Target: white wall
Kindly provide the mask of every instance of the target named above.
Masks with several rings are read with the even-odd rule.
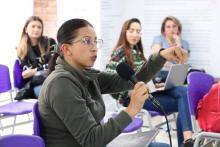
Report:
[[[191,52],[190,62],[196,67],[203,67],[207,68],[207,71],[216,76],[220,77],[220,58],[219,49],[220,43],[219,39],[220,29],[220,1],[216,0],[166,0],[166,2],[163,0],[98,0],[57,0],[58,27],[65,21],[72,18],[83,18],[89,20],[94,26],[98,37],[104,39],[104,46],[99,52],[98,58],[94,67],[104,69],[110,54],[110,52],[119,36],[119,32],[124,21],[129,18],[136,17],[142,21],[143,31],[143,40],[147,57],[150,52],[150,45],[154,36],[159,34],[160,25],[163,18],[168,15],[173,15],[178,17],[181,21],[183,25],[183,37],[190,42]],[[1,44],[0,49],[0,64],[5,64],[12,67],[16,56],[15,48],[17,45],[20,38],[21,30],[27,18],[33,14],[33,0],[21,0],[17,1],[11,0],[2,1],[0,7],[0,16],[1,20],[0,29],[1,34],[0,39]]]
[[[193,67],[198,68],[203,68],[209,73],[215,76],[220,77],[220,59],[219,48],[220,42],[219,38],[220,28],[219,29],[220,21],[220,1],[218,0],[150,0],[110,0],[101,0],[101,34],[104,41],[108,40],[101,52],[101,54],[106,57],[101,59],[102,64],[101,68],[104,69],[105,65],[108,61],[111,50],[114,46],[119,36],[120,30],[124,21],[129,18],[136,17],[140,19],[142,23],[143,44],[145,48],[145,55],[148,56],[151,52],[150,48],[154,37],[160,34],[160,29],[162,21],[165,17],[170,15],[175,16],[180,19],[183,26],[183,30],[182,34],[183,38],[189,42],[191,52],[189,62]]]
[[[58,29],[62,23],[70,19],[77,18],[82,18],[88,20],[94,27],[97,34],[97,37],[100,38],[100,1],[98,0],[61,0],[57,0],[57,9]],[[96,62],[94,67],[97,68],[101,67],[100,66],[100,56],[98,55],[98,58]],[[98,54],[101,52],[99,50]]]
[[[215,5],[213,13],[214,13],[213,16],[215,18],[214,22],[212,26],[213,30],[213,32],[211,40],[213,40],[212,46],[210,47],[214,50],[211,50],[212,66],[211,68],[213,72],[213,74],[220,78],[220,36],[219,38],[220,30],[220,1],[218,0],[213,0],[215,1]]]
[[[12,72],[12,68],[15,60],[16,58],[16,52],[15,48],[17,45],[20,38],[21,32],[24,24],[26,20],[29,16],[33,15],[33,0],[21,0],[17,1],[13,0],[8,0],[6,1],[1,1],[0,10],[0,16],[1,20],[0,27],[0,34],[1,32],[0,39],[0,64],[2,64],[6,65],[10,67],[10,72]]]

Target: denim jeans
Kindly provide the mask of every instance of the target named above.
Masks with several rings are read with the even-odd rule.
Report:
[[[152,93],[152,94],[160,103],[164,109],[166,113],[177,112],[178,112],[177,121],[177,136],[179,147],[183,142],[183,132],[186,131],[192,131],[192,125],[191,120],[188,103],[187,94],[187,88],[184,86],[179,86],[168,90],[156,92]],[[144,109],[148,110],[157,111],[157,109],[152,105],[150,101],[146,101],[144,105]]]
[[[34,91],[36,98],[38,98],[40,93],[40,88],[41,90],[42,85],[38,85],[40,86],[36,86],[32,89],[34,89]]]

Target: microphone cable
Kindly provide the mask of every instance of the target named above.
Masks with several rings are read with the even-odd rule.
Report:
[[[149,93],[149,98],[146,100],[148,100],[154,105],[156,109],[164,115],[166,122],[168,135],[169,137],[170,147],[172,147],[172,140],[170,130],[169,123],[167,117],[167,115],[164,109],[163,108],[163,107],[157,99],[153,96],[151,95],[153,94]],[[133,80],[132,82],[131,79],[129,83],[134,86],[137,81],[138,80]]]
[[[165,111],[158,100],[150,94],[149,95],[148,101],[149,99],[151,102],[155,107],[157,109],[161,112],[162,112],[165,117],[166,121],[167,129],[169,137],[170,147],[172,147],[172,141],[170,131],[169,123],[167,117],[167,115]]]

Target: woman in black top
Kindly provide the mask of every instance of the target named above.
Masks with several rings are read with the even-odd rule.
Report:
[[[31,16],[26,22],[24,26],[19,44],[17,48],[17,55],[21,63],[22,69],[23,69],[22,76],[26,84],[31,81],[31,85],[30,85],[34,90],[35,97],[38,97],[40,88],[44,80],[46,75],[45,72],[48,66],[48,62],[52,53],[56,46],[56,43],[54,39],[43,36],[43,21],[37,16]]]

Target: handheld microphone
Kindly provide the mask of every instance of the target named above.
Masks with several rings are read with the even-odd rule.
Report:
[[[136,78],[134,70],[127,64],[123,62],[119,64],[118,65],[116,68],[116,70],[120,77],[124,79],[125,80],[129,81],[133,84],[136,84],[139,80]],[[154,106],[158,108],[162,106],[160,104],[149,92],[149,98],[148,98],[152,103]]]

